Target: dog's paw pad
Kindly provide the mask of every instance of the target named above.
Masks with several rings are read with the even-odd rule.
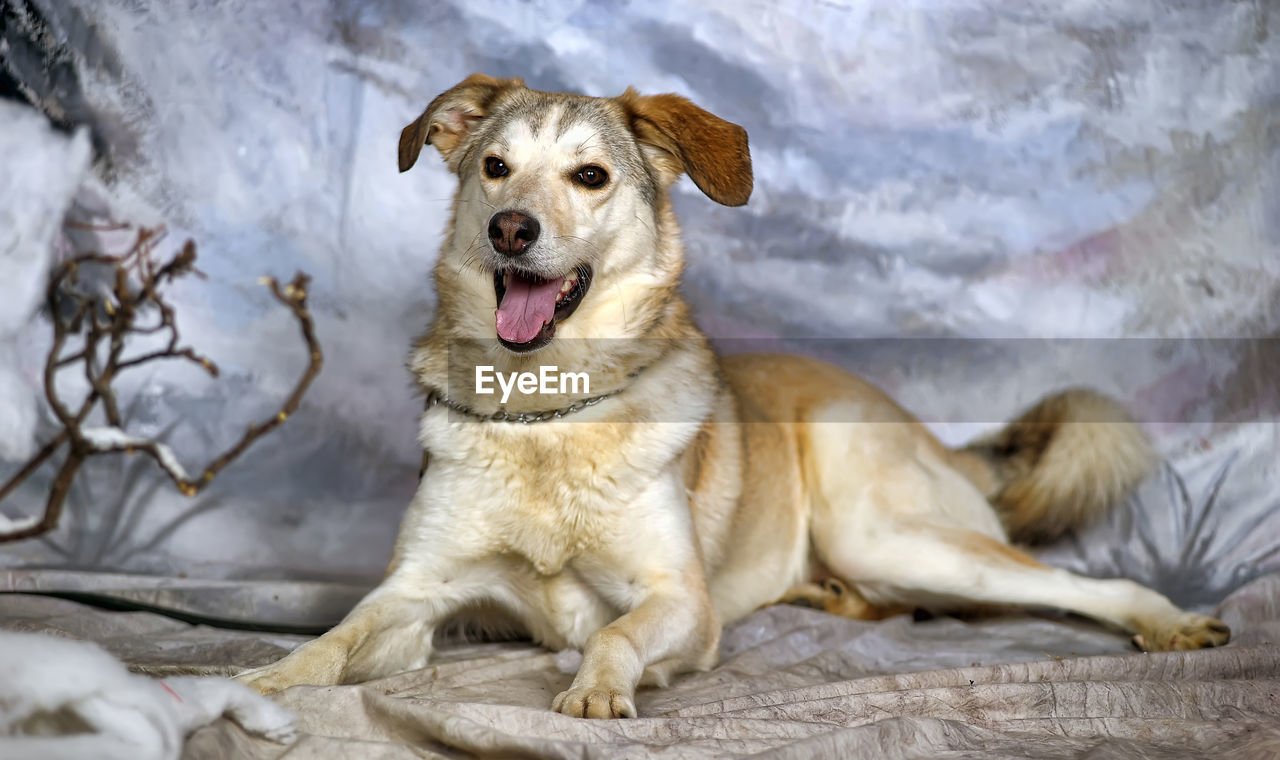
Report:
[[[636,717],[637,713],[632,696],[623,690],[600,686],[573,687],[557,696],[552,705],[552,710],[571,717],[599,719]]]

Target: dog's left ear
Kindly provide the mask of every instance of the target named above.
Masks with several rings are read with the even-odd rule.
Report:
[[[398,148],[398,161],[400,173],[413,167],[425,143],[434,145],[452,169],[457,169],[450,160],[456,149],[477,122],[486,116],[499,95],[509,89],[523,87],[525,82],[521,78],[496,79],[477,72],[435,98],[418,118],[402,130]]]
[[[687,173],[700,190],[713,200],[726,206],[739,206],[747,203],[753,188],[753,179],[747,132],[742,127],[714,116],[685,98],[674,94],[643,96],[629,87],[617,100],[627,114],[633,131],[649,158],[668,183],[674,181],[681,172]]]

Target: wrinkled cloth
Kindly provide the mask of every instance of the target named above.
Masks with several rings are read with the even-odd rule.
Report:
[[[988,757],[1195,758],[1207,756],[1268,757],[1280,750],[1280,618],[1280,575],[1268,575],[1234,592],[1215,610],[1234,630],[1233,642],[1224,648],[1187,653],[1142,654],[1131,651],[1126,638],[1079,619],[1041,614],[962,620],[947,617],[917,623],[905,615],[874,623],[848,620],[808,609],[772,606],[726,629],[720,665],[707,672],[684,675],[668,687],[638,692],[639,719],[603,722],[569,719],[548,710],[553,696],[568,686],[581,657],[574,652],[552,652],[525,642],[444,645],[431,667],[359,685],[291,688],[273,698],[296,715],[300,740],[289,749],[252,737],[229,721],[219,721],[191,735],[182,758],[390,758],[467,756],[723,758],[765,754],[771,757],[935,757],[945,753]],[[0,626],[94,638],[115,655],[151,672],[231,672],[277,659],[306,637],[196,627],[147,612],[107,612],[62,599],[0,594]]]

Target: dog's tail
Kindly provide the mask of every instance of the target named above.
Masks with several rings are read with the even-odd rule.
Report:
[[[1156,457],[1146,436],[1119,403],[1091,390],[1073,389],[1045,398],[1002,429],[953,452],[961,469],[983,490],[996,509],[1009,536],[1014,542],[1031,543],[1047,542],[1102,515],[1125,498],[1151,470]]]

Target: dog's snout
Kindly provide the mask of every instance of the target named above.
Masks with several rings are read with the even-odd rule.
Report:
[[[516,256],[524,253],[527,248],[537,240],[540,232],[540,226],[536,219],[524,213],[509,210],[499,212],[493,215],[488,226],[488,234],[495,250],[505,255]]]

